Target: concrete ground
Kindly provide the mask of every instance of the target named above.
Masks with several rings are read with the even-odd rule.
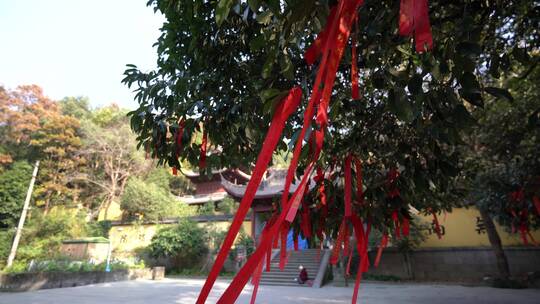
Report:
[[[176,303],[185,304],[194,303],[204,281],[199,279],[167,279],[160,281],[149,281],[145,280],[108,283],[69,288],[41,290],[21,293],[0,293],[0,304],[96,304],[109,303],[113,304],[164,303]],[[434,303],[438,304],[455,303],[464,304],[493,303],[540,303],[540,289],[525,289],[521,290],[499,289],[484,287],[468,287],[452,285],[406,284],[366,283],[361,285],[359,296],[359,303],[381,304],[386,303],[396,304],[411,303]],[[281,304],[304,303],[309,304],[322,303],[326,304],[351,303],[352,288],[340,287],[325,287],[318,289],[302,287],[290,287],[260,286],[256,303],[277,303]],[[218,281],[207,303],[215,303],[218,297],[227,286],[229,281]],[[249,303],[252,288],[249,284],[243,292],[237,303]]]

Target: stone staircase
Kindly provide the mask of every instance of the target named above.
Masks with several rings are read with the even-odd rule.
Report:
[[[275,255],[271,262],[271,271],[267,273],[264,267],[260,282],[261,285],[299,286],[308,286],[304,284],[298,284],[294,279],[298,277],[299,272],[298,265],[302,265],[306,268],[310,280],[314,280],[319,270],[320,262],[317,258],[318,250],[316,249],[304,249],[306,250],[293,251],[295,250],[290,251],[288,262],[282,272],[279,268],[279,252]],[[320,254],[320,258],[321,260],[324,252],[322,250]]]

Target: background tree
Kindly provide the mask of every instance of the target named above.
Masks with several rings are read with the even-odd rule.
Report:
[[[91,116],[90,102],[87,97],[66,97],[58,102],[64,115],[72,116],[80,120],[88,118]]]
[[[69,176],[80,164],[81,160],[74,156],[81,145],[79,123],[77,119],[72,117],[63,115],[55,102],[46,97],[40,87],[34,85],[30,86],[21,86],[13,91],[4,92],[0,108],[0,140],[4,150],[13,161],[18,159],[32,161],[38,159],[43,160],[35,192],[47,213],[52,201],[58,204],[72,202],[77,196],[76,192],[69,183]]]
[[[125,113],[117,107],[113,106],[96,111],[90,120],[84,120],[82,128],[84,136],[83,148],[79,154],[88,161],[88,170],[79,173],[74,179],[93,185],[87,187],[84,195],[88,198],[87,205],[92,212],[92,217],[97,216],[102,209],[107,210],[111,203],[121,196],[130,176],[140,174],[149,167],[149,163],[145,163],[143,154],[137,151],[135,138],[128,125]]]
[[[484,111],[474,111],[478,122],[468,139],[467,168],[466,175],[470,180],[471,198],[479,209],[486,226],[489,238],[496,255],[501,279],[506,280],[511,275],[498,233],[493,223],[493,219],[510,232],[519,233],[525,243],[531,242],[527,231],[539,228],[540,206],[536,207],[532,198],[540,196],[540,157],[537,150],[540,145],[540,86],[540,72],[538,68],[539,55],[536,51],[531,57],[527,54],[519,54],[522,64],[514,67],[503,76],[502,81],[507,83],[513,98],[507,95],[501,95],[499,99],[488,99]],[[522,197],[518,198],[512,195],[522,192]]]
[[[70,185],[70,178],[73,174],[84,161],[76,155],[81,147],[80,128],[79,122],[76,118],[59,114],[49,118],[35,133],[32,137],[30,144],[40,150],[39,156],[42,161],[43,166],[40,172],[41,177],[38,189],[36,189],[36,194],[43,197],[45,215],[48,211],[53,200],[55,204],[69,203],[77,201],[78,191]]]
[[[16,227],[23,205],[27,188],[31,178],[32,172],[32,167],[27,162],[21,161],[17,161],[11,165],[8,169],[0,174],[0,185],[3,185],[0,189],[0,216],[0,229],[12,228]]]

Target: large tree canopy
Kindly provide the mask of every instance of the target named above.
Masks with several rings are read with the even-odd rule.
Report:
[[[346,214],[350,162],[342,162],[352,154],[362,162],[362,172],[355,165],[358,187],[353,215],[371,220],[375,227],[386,233],[391,230],[399,236],[400,222],[405,226],[409,203],[426,214],[448,209],[457,203],[452,197],[460,194],[458,185],[465,184],[459,179],[464,157],[458,147],[464,143],[464,132],[475,123],[471,110],[483,106],[487,95],[512,101],[510,92],[498,84],[497,78],[513,74],[515,68],[537,63],[539,6],[529,1],[429,1],[429,16],[434,47],[414,30],[415,39],[398,30],[398,19],[408,12],[403,6],[413,5],[415,11],[428,1],[276,1],[196,1],[153,0],[148,3],[167,18],[157,43],[158,70],[145,73],[132,64],[126,69],[124,82],[135,90],[139,108],[129,114],[140,144],[156,158],[172,167],[180,167],[180,160],[186,159],[193,165],[197,165],[204,144],[192,143],[191,136],[202,128],[209,140],[221,153],[211,154],[201,170],[209,170],[213,167],[246,166],[253,164],[259,152],[272,117],[279,117],[284,107],[276,107],[291,88],[298,85],[306,97],[287,123],[278,150],[291,150],[301,133],[303,122],[308,127],[300,159],[299,173],[311,171],[311,161],[326,174],[324,192],[331,203],[328,210],[320,206],[324,203],[321,187],[306,196],[301,217],[293,222],[293,227],[301,226],[303,234],[309,234],[306,223],[340,238],[347,230],[341,219]],[[305,53],[321,31],[333,37],[314,41],[322,41],[323,57],[313,65],[307,64]],[[351,98],[351,67],[358,67],[360,78],[360,98]],[[313,134],[325,133],[322,154],[313,144]],[[198,300],[203,302],[215,277],[211,274]],[[316,94],[318,77],[325,78],[322,98]],[[234,299],[236,280],[222,298]],[[309,107],[313,99],[319,101],[316,120]],[[271,229],[271,236],[283,220],[280,216]],[[347,46],[342,57],[339,45],[344,39]],[[332,96],[327,110],[324,93]],[[253,254],[260,258],[259,251],[269,244],[265,243]],[[254,264],[249,261],[244,269],[254,269]],[[337,72],[333,70],[334,58],[338,60]],[[315,220],[327,215],[328,221]],[[308,218],[303,214],[313,207]],[[339,181],[345,176],[345,186]]]
[[[429,7],[434,43],[433,51],[419,54],[409,38],[400,37],[397,32],[399,1],[366,1],[359,9],[357,23],[351,34],[358,42],[358,65],[360,73],[360,100],[351,100],[350,87],[351,53],[346,52],[339,68],[329,111],[329,127],[320,164],[328,165],[352,152],[363,161],[367,200],[383,201],[386,191],[384,184],[386,170],[397,166],[401,174],[398,182],[404,198],[420,210],[449,209],[451,200],[440,200],[441,196],[454,192],[455,179],[460,169],[460,152],[454,148],[462,142],[462,131],[475,122],[470,114],[471,107],[482,106],[486,93],[502,98],[512,98],[506,89],[495,85],[497,78],[512,72],[513,67],[533,63],[530,53],[538,45],[538,7],[527,1],[429,1]],[[133,128],[140,143],[157,158],[171,166],[180,166],[176,153],[194,165],[198,163],[200,144],[189,144],[193,133],[202,127],[207,132],[211,143],[220,147],[221,153],[208,156],[210,167],[242,166],[252,164],[259,151],[275,105],[293,85],[301,85],[305,95],[309,96],[316,69],[307,65],[302,56],[318,32],[324,27],[329,10],[336,3],[321,1],[163,1],[148,2],[167,17],[157,44],[159,69],[147,73],[141,72],[134,66],[128,66],[124,82],[134,87],[139,108],[130,113]],[[286,127],[284,137],[294,142],[301,126],[304,104]],[[175,139],[180,119],[184,121],[181,146]],[[285,141],[277,148],[284,150],[288,148]],[[309,153],[305,147],[302,160]]]

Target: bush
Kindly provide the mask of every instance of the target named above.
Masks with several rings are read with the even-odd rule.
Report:
[[[111,221],[109,220],[103,220],[105,221],[89,222],[86,225],[86,236],[91,237],[100,237],[109,238],[109,232],[112,226]]]
[[[155,258],[171,258],[174,264],[177,269],[186,268],[193,268],[194,265],[200,263],[205,254],[208,250],[207,245],[207,237],[205,232],[202,228],[198,227],[196,223],[186,220],[181,220],[178,224],[172,227],[168,227],[161,230],[153,237],[150,246],[149,244],[150,255]]]
[[[127,219],[132,220],[142,219],[151,221],[161,219],[172,213],[172,206],[176,203],[170,194],[152,183],[147,183],[138,178],[132,177],[128,182],[121,198],[121,208],[124,212]]]
[[[238,208],[238,204],[235,200],[230,197],[225,197],[218,205],[218,210],[220,213],[227,214],[235,214]]]
[[[8,230],[4,231],[0,231],[0,270],[5,267],[5,263],[9,254],[10,248],[11,250],[12,240],[14,235],[14,231],[12,230]]]
[[[28,185],[31,178],[32,168],[27,162],[19,161],[12,164],[11,168],[0,174],[0,228],[9,228],[14,227],[17,225],[23,205]]]
[[[45,216],[38,210],[34,209],[25,226],[17,253],[16,260],[22,262],[27,263],[31,260],[47,260],[56,259],[59,254],[62,241],[69,239],[86,235],[86,224],[84,220],[84,214],[74,214],[70,212],[60,210],[54,211]]]

